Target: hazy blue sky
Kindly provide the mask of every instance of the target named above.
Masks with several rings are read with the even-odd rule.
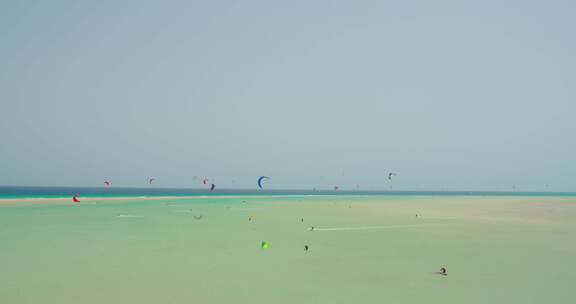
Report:
[[[199,186],[193,176],[212,176],[221,187],[254,187],[257,175],[271,175],[270,188],[332,187],[336,183],[348,189],[359,183],[363,189],[478,189],[510,190],[514,183],[519,190],[543,190],[576,191],[576,3],[570,1],[188,1],[0,1],[0,185],[100,185],[106,177],[118,186],[144,186],[147,176],[158,177],[158,186]],[[399,173],[394,183],[386,182],[385,172],[391,170]]]

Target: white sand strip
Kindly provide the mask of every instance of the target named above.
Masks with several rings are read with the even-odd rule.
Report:
[[[120,214],[116,216],[118,217],[116,218],[144,218],[144,216],[138,215],[124,214]]]
[[[342,227],[320,228],[314,228],[313,231],[344,231],[363,230],[384,229],[394,229],[409,228],[413,228],[434,227],[439,225],[390,225],[388,226],[374,226],[352,227]]]

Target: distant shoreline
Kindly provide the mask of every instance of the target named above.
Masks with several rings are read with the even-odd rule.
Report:
[[[148,201],[171,200],[193,200],[216,199],[269,199],[278,198],[333,197],[359,198],[394,197],[414,198],[425,197],[432,197],[436,198],[440,197],[453,198],[463,197],[468,198],[529,198],[531,199],[544,197],[551,198],[572,198],[576,197],[574,193],[558,195],[559,194],[544,195],[539,193],[535,195],[525,194],[520,193],[513,195],[481,195],[467,194],[457,195],[452,193],[443,195],[439,194],[432,195],[423,193],[417,194],[404,194],[398,195],[384,194],[340,194],[334,193],[332,194],[272,194],[250,195],[221,195],[217,194],[207,195],[154,195],[150,196],[144,195],[138,195],[128,196],[124,195],[116,196],[79,196],[80,201],[79,205],[90,203],[92,204],[99,201],[104,202]],[[72,196],[67,197],[0,197],[0,205],[7,205],[24,203],[37,204],[67,203],[72,204]]]
[[[77,204],[81,205],[83,202],[106,201],[143,201],[166,200],[173,200],[206,199],[217,199],[230,198],[234,199],[251,198],[267,198],[290,197],[300,197],[303,195],[267,195],[251,196],[247,195],[245,196],[223,195],[212,195],[208,196],[201,195],[197,196],[121,196],[99,197],[78,197],[82,201]],[[16,198],[4,198],[0,197],[0,204],[5,203],[9,204],[12,203],[56,203],[63,203],[67,202],[72,203],[72,197],[50,197]],[[320,196],[327,196],[325,195],[317,195]]]
[[[153,200],[172,199],[247,198],[292,197],[319,196],[362,197],[380,196],[385,197],[397,196],[406,197],[420,197],[424,196],[443,197],[529,197],[576,197],[576,192],[523,192],[489,191],[414,191],[374,190],[341,190],[337,191],[324,189],[320,190],[265,189],[261,190],[251,189],[218,189],[211,191],[206,188],[160,188],[154,187],[138,188],[116,187],[42,187],[20,186],[0,186],[0,202],[36,202],[40,201],[51,202],[67,201],[77,194],[81,200]]]

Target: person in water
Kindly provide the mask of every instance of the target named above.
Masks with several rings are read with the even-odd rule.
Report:
[[[440,275],[446,276],[447,274],[447,269],[445,267],[441,267],[440,271],[439,272]]]

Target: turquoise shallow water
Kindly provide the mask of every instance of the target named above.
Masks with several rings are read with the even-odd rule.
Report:
[[[329,190],[266,190],[244,189],[217,189],[213,192],[206,189],[178,188],[144,188],[92,187],[26,187],[0,186],[0,199],[39,198],[67,198],[77,194],[83,197],[130,197],[145,196],[149,197],[158,196],[195,196],[216,195],[220,196],[225,195],[248,195],[252,196],[263,195],[337,195],[381,195],[404,196],[424,195],[445,196],[544,196],[567,197],[576,196],[576,193],[562,192],[500,192],[486,191],[482,192],[476,191],[469,192],[463,191],[448,192],[444,191],[341,191],[336,192]]]
[[[437,303],[571,303],[575,274],[576,197],[513,196],[503,197],[460,196],[375,196],[355,197],[343,196],[301,196],[164,198],[151,200],[110,200],[86,199],[74,206],[68,201],[50,201],[22,204],[15,202],[0,204],[0,303],[140,303]],[[434,274],[442,265],[448,268],[448,277],[440,277]],[[271,244],[267,251],[260,248],[262,240]],[[310,252],[303,251],[304,244],[310,245]]]

